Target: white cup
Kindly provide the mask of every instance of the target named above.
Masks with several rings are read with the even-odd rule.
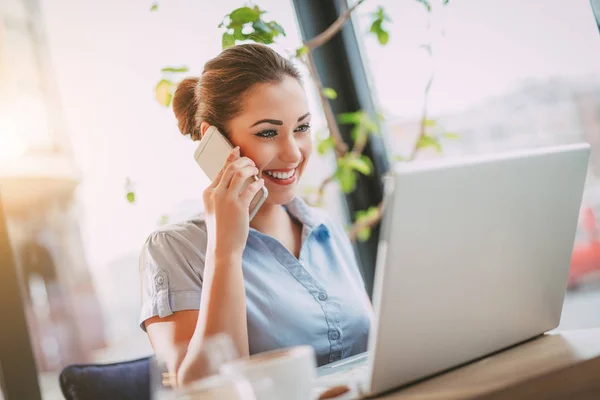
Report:
[[[247,359],[241,359],[224,364],[220,368],[221,374],[225,376],[243,376],[253,385],[257,400],[310,400],[313,396],[313,390],[316,380],[316,359],[314,350],[312,346],[298,346],[256,354]],[[265,380],[270,380],[270,385],[264,385]]]

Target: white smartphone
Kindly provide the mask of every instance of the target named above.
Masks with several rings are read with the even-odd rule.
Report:
[[[225,165],[227,159],[234,147],[231,144],[214,126],[210,126],[205,133],[200,141],[198,146],[194,153],[194,157],[196,161],[210,180],[213,181],[217,175]],[[249,213],[250,220],[252,220],[268,196],[267,188],[263,186],[261,190],[254,197],[250,204]],[[244,189],[252,182],[258,180],[258,176],[253,176],[244,184]]]

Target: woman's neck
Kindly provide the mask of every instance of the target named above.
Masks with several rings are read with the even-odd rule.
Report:
[[[277,231],[282,224],[289,223],[290,217],[282,205],[264,203],[250,223],[251,227],[263,233],[270,234]]]

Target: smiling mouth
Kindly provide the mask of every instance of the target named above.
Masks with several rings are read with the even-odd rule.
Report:
[[[272,178],[279,180],[286,180],[290,179],[295,176],[296,172],[296,171],[295,167],[294,169],[283,172],[284,171],[263,171],[264,173],[265,174]]]

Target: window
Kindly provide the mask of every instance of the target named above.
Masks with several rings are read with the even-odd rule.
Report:
[[[60,203],[64,213],[52,214],[51,219],[67,217],[63,242],[49,241],[36,244],[52,254],[58,274],[79,280],[81,302],[94,313],[93,322],[81,315],[74,318],[99,327],[98,334],[88,340],[80,353],[65,353],[65,343],[54,334],[52,321],[39,317],[34,347],[41,362],[38,367],[45,399],[59,396],[57,375],[66,362],[105,362],[126,360],[151,354],[152,350],[145,334],[139,327],[140,301],[138,257],[145,238],[162,223],[183,220],[203,210],[202,192],[208,183],[192,156],[196,146],[178,132],[173,112],[156,103],[153,91],[162,67],[188,65],[191,74],[199,75],[205,62],[220,53],[222,32],[217,26],[225,15],[240,5],[240,1],[222,1],[208,7],[202,2],[159,2],[158,12],[149,12],[149,5],[124,3],[114,7],[92,2],[75,2],[69,5],[69,12],[55,2],[45,0],[42,4],[54,72],[58,84],[63,115],[52,116],[60,120],[65,117],[75,160],[82,172],[82,181],[77,190],[73,204]],[[32,95],[39,84],[34,44],[21,31],[12,31],[8,52],[23,66],[13,72],[13,83]],[[281,52],[297,50],[301,41],[291,1],[261,0],[258,4],[285,28],[287,35],[275,48]],[[51,306],[57,286],[32,273],[28,286],[40,315]],[[332,159],[317,157],[316,150],[303,178],[304,187],[316,187],[333,167]],[[313,117],[313,135],[325,127],[316,91],[305,68],[301,68]],[[327,200],[331,214],[340,218],[337,192],[332,189]],[[125,185],[128,176],[136,195],[135,204],[127,203]],[[62,247],[70,247],[66,255],[55,251]],[[53,326],[58,330],[69,331],[69,326]],[[39,107],[46,105],[40,96]],[[18,235],[28,235],[26,229]]]
[[[452,1],[444,8],[439,1],[430,1],[434,6],[430,19],[422,4],[412,0],[397,1],[382,0],[361,5],[355,20],[359,27],[364,59],[370,70],[371,85],[385,113],[394,150],[401,153],[411,142],[410,134],[416,135],[415,123],[421,117],[424,88],[432,70],[432,61],[420,45],[431,44],[433,53],[434,79],[428,99],[429,116],[447,129],[460,135],[460,141],[454,142],[452,149],[444,146],[442,156],[461,154],[504,151],[516,148],[589,141],[592,146],[592,158],[583,207],[600,214],[600,81],[600,35],[588,0],[562,1],[474,0]],[[561,328],[600,326],[599,314],[592,311],[600,306],[599,282],[591,275],[577,276],[580,289],[570,291],[566,299]],[[373,35],[367,34],[372,20],[368,15],[376,10],[377,5],[382,5],[394,22],[387,24],[390,35],[388,46],[381,46]],[[576,251],[591,245],[589,228],[587,234],[582,224],[576,243]],[[573,263],[571,273],[577,273],[577,266]]]

